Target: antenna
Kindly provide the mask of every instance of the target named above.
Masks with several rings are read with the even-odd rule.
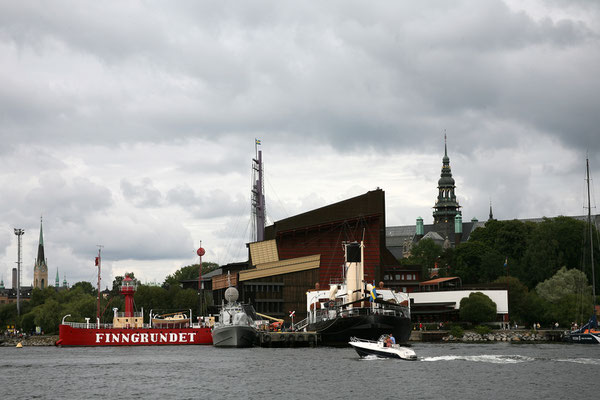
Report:
[[[262,155],[262,151],[258,151],[258,146],[262,144],[260,139],[255,139],[255,144],[256,158],[253,159],[252,174],[252,198],[251,202],[252,220],[253,229],[252,230],[252,241],[264,241],[265,214],[266,216],[264,189]]]
[[[97,245],[98,249],[98,255],[95,263],[98,268],[97,294],[97,320],[99,324],[100,318],[100,307],[101,285],[101,249],[105,246],[101,245]]]

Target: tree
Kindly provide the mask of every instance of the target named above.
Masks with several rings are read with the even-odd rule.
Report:
[[[83,291],[83,292],[91,295],[96,296],[97,289],[94,288],[90,282],[86,281],[81,281],[76,283],[70,288],[73,289],[80,287]]]
[[[527,298],[529,293],[528,289],[518,278],[510,276],[502,276],[495,280],[495,283],[501,283],[505,284],[508,290],[508,307],[510,317],[512,321],[523,320],[527,313],[528,304]]]
[[[476,324],[493,321],[496,319],[497,311],[497,305],[487,296],[480,292],[473,292],[467,297],[461,299],[460,304],[460,312],[459,310],[461,320],[465,321],[469,321]]]
[[[411,264],[418,264],[422,266],[422,276],[425,277],[429,276],[429,270],[433,269],[436,263],[444,251],[441,246],[437,245],[431,238],[427,238],[419,241],[411,250],[411,255],[408,262]]]
[[[113,282],[111,293],[114,295],[119,294],[120,290],[120,288],[125,277],[125,276],[129,276],[135,282],[136,280],[133,272],[127,272],[122,276],[116,276]]]
[[[569,295],[584,294],[589,296],[591,293],[591,287],[588,283],[587,278],[583,272],[575,269],[567,270],[567,267],[562,267],[554,276],[540,283],[536,287],[536,291],[540,297],[552,303],[559,303],[565,296]]]
[[[167,276],[163,284],[163,287],[168,287],[172,285],[180,285],[181,281],[190,280],[198,280],[199,264],[194,264],[183,267],[171,274]],[[203,275],[216,269],[220,267],[218,264],[210,262],[202,262],[202,273]]]
[[[460,244],[455,250],[454,255],[454,273],[460,277],[463,283],[469,284],[472,283],[486,283],[494,280],[504,274],[504,258],[498,252],[481,242],[469,242]]]

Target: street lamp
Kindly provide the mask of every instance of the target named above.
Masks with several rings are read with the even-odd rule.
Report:
[[[16,228],[14,230],[15,235],[17,235],[18,239],[18,250],[17,273],[17,313],[20,317],[20,292],[21,262],[21,236],[25,233],[24,229]]]

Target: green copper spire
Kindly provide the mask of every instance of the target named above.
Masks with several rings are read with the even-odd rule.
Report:
[[[460,206],[457,201],[455,193],[455,181],[452,176],[450,165],[450,161],[447,152],[447,138],[445,133],[444,138],[444,156],[442,162],[443,162],[440,179],[438,181],[438,187],[439,193],[434,208],[433,216],[434,218],[434,224],[443,223],[453,223],[456,215],[460,214]]]
[[[57,267],[57,269],[55,281],[55,287],[57,287],[58,288],[60,284],[59,276],[59,272]]]

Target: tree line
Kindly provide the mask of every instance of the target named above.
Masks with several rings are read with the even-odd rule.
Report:
[[[563,216],[554,218],[544,218],[541,222],[503,221],[491,220],[471,233],[469,240],[453,248],[444,249],[429,239],[420,240],[411,250],[411,256],[399,261],[404,264],[421,265],[423,277],[428,277],[431,270],[437,266],[441,276],[458,276],[465,286],[482,286],[494,284],[498,287],[507,287],[509,292],[509,315],[511,319],[528,324],[539,322],[543,324],[553,324],[557,321],[563,327],[567,327],[573,322],[585,322],[591,313],[593,300],[591,296],[592,266],[590,262],[589,226],[583,221]],[[598,271],[600,253],[597,230],[592,226],[592,240],[594,259],[593,267]],[[600,274],[595,273],[596,287],[600,287]]]
[[[0,333],[10,326],[14,326],[22,332],[31,333],[39,326],[44,334],[56,334],[61,320],[65,315],[70,314],[67,320],[74,322],[85,322],[86,316],[93,324],[96,320],[97,310],[97,291],[90,282],[82,281],[74,284],[69,290],[57,289],[49,287],[43,289],[33,288],[30,300],[21,302],[21,316],[17,315],[17,309],[16,302],[0,306]],[[119,289],[125,276],[129,276],[137,283],[137,289],[133,299],[137,310],[144,309],[146,315],[151,309],[153,313],[167,313],[173,311],[183,311],[191,309],[194,314],[198,315],[200,303],[196,289],[182,289],[180,281],[198,279],[199,265],[194,264],[183,267],[172,274],[167,276],[161,286],[143,285],[136,280],[134,273],[126,273],[113,279],[112,288],[106,296],[101,292],[100,301],[101,322],[112,322],[113,314],[112,309],[116,308],[120,311],[124,311],[124,299],[119,293]],[[205,274],[217,268],[218,264],[207,262],[202,264],[202,273]],[[202,301],[204,310],[209,299],[209,294],[205,293],[206,298]]]

